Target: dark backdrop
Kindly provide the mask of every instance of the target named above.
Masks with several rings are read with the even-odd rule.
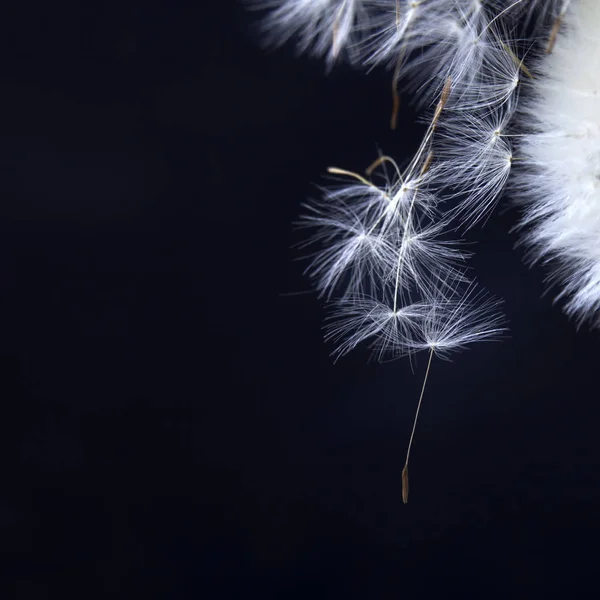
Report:
[[[473,267],[481,283],[504,301],[511,334],[504,342],[473,347],[450,362],[434,361],[412,455],[410,503],[402,505],[400,473],[425,363],[368,364],[368,352],[358,351],[334,365],[322,337],[323,306],[311,292],[291,244],[299,240],[291,225],[329,165],[362,171],[380,148],[399,159],[408,157],[422,132],[405,97],[398,132],[389,132],[389,73],[363,74],[342,66],[326,77],[321,62],[295,56],[289,47],[273,54],[260,51],[247,14],[234,2],[101,2],[20,3],[1,18],[0,125],[0,533],[2,599],[86,598],[452,598],[463,592],[483,598],[543,597],[594,585],[600,506],[599,394],[595,383],[600,347],[598,335],[577,330],[543,292],[544,269],[527,270],[510,231],[518,214],[499,210],[469,237],[476,242]]]

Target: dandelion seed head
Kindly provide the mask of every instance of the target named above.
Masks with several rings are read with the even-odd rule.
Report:
[[[597,69],[576,66],[583,56],[592,66],[600,56],[600,4],[592,0],[580,0],[569,5],[564,13],[564,28],[558,36],[551,52],[539,64],[536,79],[530,83],[531,93],[521,106],[520,115],[525,132],[518,146],[518,154],[521,160],[511,188],[513,196],[523,210],[521,225],[522,241],[529,246],[529,262],[543,262],[551,267],[549,282],[558,290],[556,298],[564,304],[565,311],[579,323],[586,321],[600,326],[600,221],[600,117],[597,92],[600,87],[600,77]],[[552,10],[562,13],[563,9],[556,3]]]

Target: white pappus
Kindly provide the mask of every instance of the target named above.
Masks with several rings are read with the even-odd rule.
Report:
[[[595,0],[577,0],[570,3],[562,18],[562,27],[553,44],[552,50],[539,62],[531,85],[531,94],[520,106],[520,115],[525,131],[518,147],[520,163],[512,183],[512,195],[523,208],[523,216],[520,227],[523,231],[522,241],[530,247],[529,257],[532,262],[543,261],[550,264],[552,281],[559,287],[557,299],[565,301],[565,311],[580,323],[586,321],[595,326],[600,325],[600,30],[600,3]]]
[[[369,344],[377,361],[427,351],[429,356],[402,477],[404,502],[408,495],[408,459],[425,386],[434,354],[443,358],[473,342],[500,338],[505,330],[498,301],[479,290],[467,275],[467,254],[446,232],[469,228],[487,219],[512,178],[514,194],[525,208],[522,226],[535,258],[559,258],[558,274],[566,282],[563,294],[569,296],[568,311],[584,316],[600,307],[600,125],[595,95],[600,93],[600,78],[593,69],[572,69],[577,54],[596,59],[600,53],[600,4],[595,0],[243,0],[255,7],[266,8],[263,37],[270,46],[293,40],[300,51],[324,58],[328,68],[341,59],[368,70],[380,65],[393,69],[391,127],[396,128],[400,82],[419,108],[429,113],[429,124],[417,153],[402,170],[390,156],[380,156],[363,174],[340,168],[329,168],[329,174],[343,178],[334,186],[323,188],[322,198],[309,202],[300,224],[312,231],[304,246],[312,249],[307,272],[332,308],[326,327],[326,339],[334,343],[336,359],[364,343]],[[534,53],[546,55],[540,68],[530,70],[529,57]],[[528,32],[525,40],[515,32]]]

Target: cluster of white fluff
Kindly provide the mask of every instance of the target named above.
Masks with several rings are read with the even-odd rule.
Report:
[[[429,125],[418,150],[404,169],[391,157],[381,155],[363,174],[332,167],[328,172],[342,178],[337,187],[324,188],[322,199],[308,203],[301,223],[313,232],[306,245],[315,247],[308,270],[320,293],[334,304],[325,335],[336,344],[335,355],[342,355],[367,341],[378,361],[428,350],[429,358],[402,473],[403,502],[408,502],[408,460],[433,355],[444,357],[472,342],[497,338],[504,330],[498,301],[481,292],[466,274],[466,255],[457,242],[448,241],[447,232],[468,228],[488,218],[513,173],[513,194],[525,206],[521,227],[535,259],[559,259],[557,274],[565,283],[563,294],[569,297],[566,310],[582,319],[596,314],[600,306],[600,74],[600,0],[245,0],[269,11],[265,19],[265,41],[276,45],[294,38],[300,51],[325,58],[329,69],[341,58],[367,70],[381,64],[393,69],[393,108],[391,124],[395,128],[400,80],[418,107],[430,113]]]
[[[521,225],[524,230],[523,240],[531,247],[530,259],[553,263],[552,278],[562,289],[558,297],[565,299],[566,311],[579,322],[590,321],[592,325],[599,326],[600,292],[600,2],[596,0],[574,0],[564,15],[563,32],[556,40],[552,51],[540,65],[540,75],[535,82],[532,95],[521,105],[522,121],[528,126],[518,147],[524,168],[518,170],[513,182],[514,195],[522,204],[524,213]]]
[[[435,132],[440,125],[444,102],[450,95],[449,83],[443,93],[426,134],[416,154],[405,169],[401,170],[392,158],[382,155],[374,165],[380,173],[381,183],[373,176],[371,180],[354,173],[332,168],[330,172],[351,179],[352,183],[324,190],[323,198],[306,205],[307,211],[301,222],[314,233],[307,243],[318,245],[308,269],[321,294],[332,300],[334,307],[327,326],[327,338],[335,342],[337,355],[344,354],[363,342],[370,342],[377,359],[394,358],[429,348],[442,357],[470,342],[496,337],[502,330],[498,302],[479,291],[466,275],[467,254],[457,242],[446,239],[452,214],[442,209],[443,193],[453,169],[454,159],[436,160]],[[478,173],[464,171],[460,179],[464,187],[476,188]],[[455,171],[452,176],[457,184],[459,180]]]
[[[366,177],[338,168],[329,171],[343,178],[339,186],[323,190],[323,198],[308,204],[302,223],[313,231],[308,243],[317,245],[308,270],[320,292],[334,303],[327,327],[327,338],[335,342],[337,355],[344,354],[363,342],[370,343],[377,359],[402,356],[426,349],[444,356],[470,342],[492,338],[503,332],[498,302],[477,290],[466,274],[466,253],[445,235],[460,214],[464,223],[472,224],[487,215],[509,174],[513,154],[505,131],[515,104],[514,99],[522,72],[519,62],[501,37],[491,15],[479,0],[363,1],[357,0],[267,1],[271,9],[265,20],[269,41],[283,42],[294,35],[300,49],[324,56],[330,64],[342,56],[367,68],[380,63],[394,67],[397,73],[412,74],[411,83],[422,105],[433,105],[430,124],[416,154],[403,170],[390,157],[382,156]]]
[[[597,208],[600,180],[600,119],[594,103],[598,91],[595,72],[573,67],[574,47],[593,61],[600,51],[600,1],[574,0],[577,9],[570,10],[570,0],[246,0],[266,10],[264,36],[268,45],[294,40],[300,51],[323,57],[330,68],[342,59],[367,70],[381,64],[393,69],[394,91],[401,80],[420,108],[430,113],[430,123],[419,149],[403,170],[389,156],[381,156],[364,175],[338,168],[329,171],[342,178],[339,186],[324,189],[322,199],[309,203],[302,223],[313,231],[307,243],[316,245],[308,271],[320,292],[334,304],[326,335],[335,342],[338,356],[367,340],[380,360],[427,349],[443,356],[474,341],[496,338],[503,330],[497,302],[478,291],[466,274],[466,257],[459,244],[447,241],[447,232],[470,227],[489,217],[517,164],[516,192],[527,204],[524,225],[535,225],[526,238],[533,242],[537,256],[560,256],[564,263],[571,311],[585,313],[600,303],[600,212]],[[535,131],[517,135],[514,125],[524,87],[534,89],[526,104],[526,122],[535,124]],[[525,61],[552,52],[544,67],[532,73]],[[558,36],[566,20],[568,37]]]

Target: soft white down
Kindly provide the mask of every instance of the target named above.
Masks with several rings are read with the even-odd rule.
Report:
[[[600,325],[600,4],[599,0],[578,0],[570,3],[552,51],[543,61],[533,82],[533,96],[524,103],[523,116],[528,132],[522,139],[517,157],[524,168],[520,168],[513,181],[515,196],[525,207],[522,225],[525,230],[524,241],[530,244],[532,260],[552,263],[552,280],[560,286],[559,299],[564,299],[566,312],[580,322],[588,321],[593,325]]]

